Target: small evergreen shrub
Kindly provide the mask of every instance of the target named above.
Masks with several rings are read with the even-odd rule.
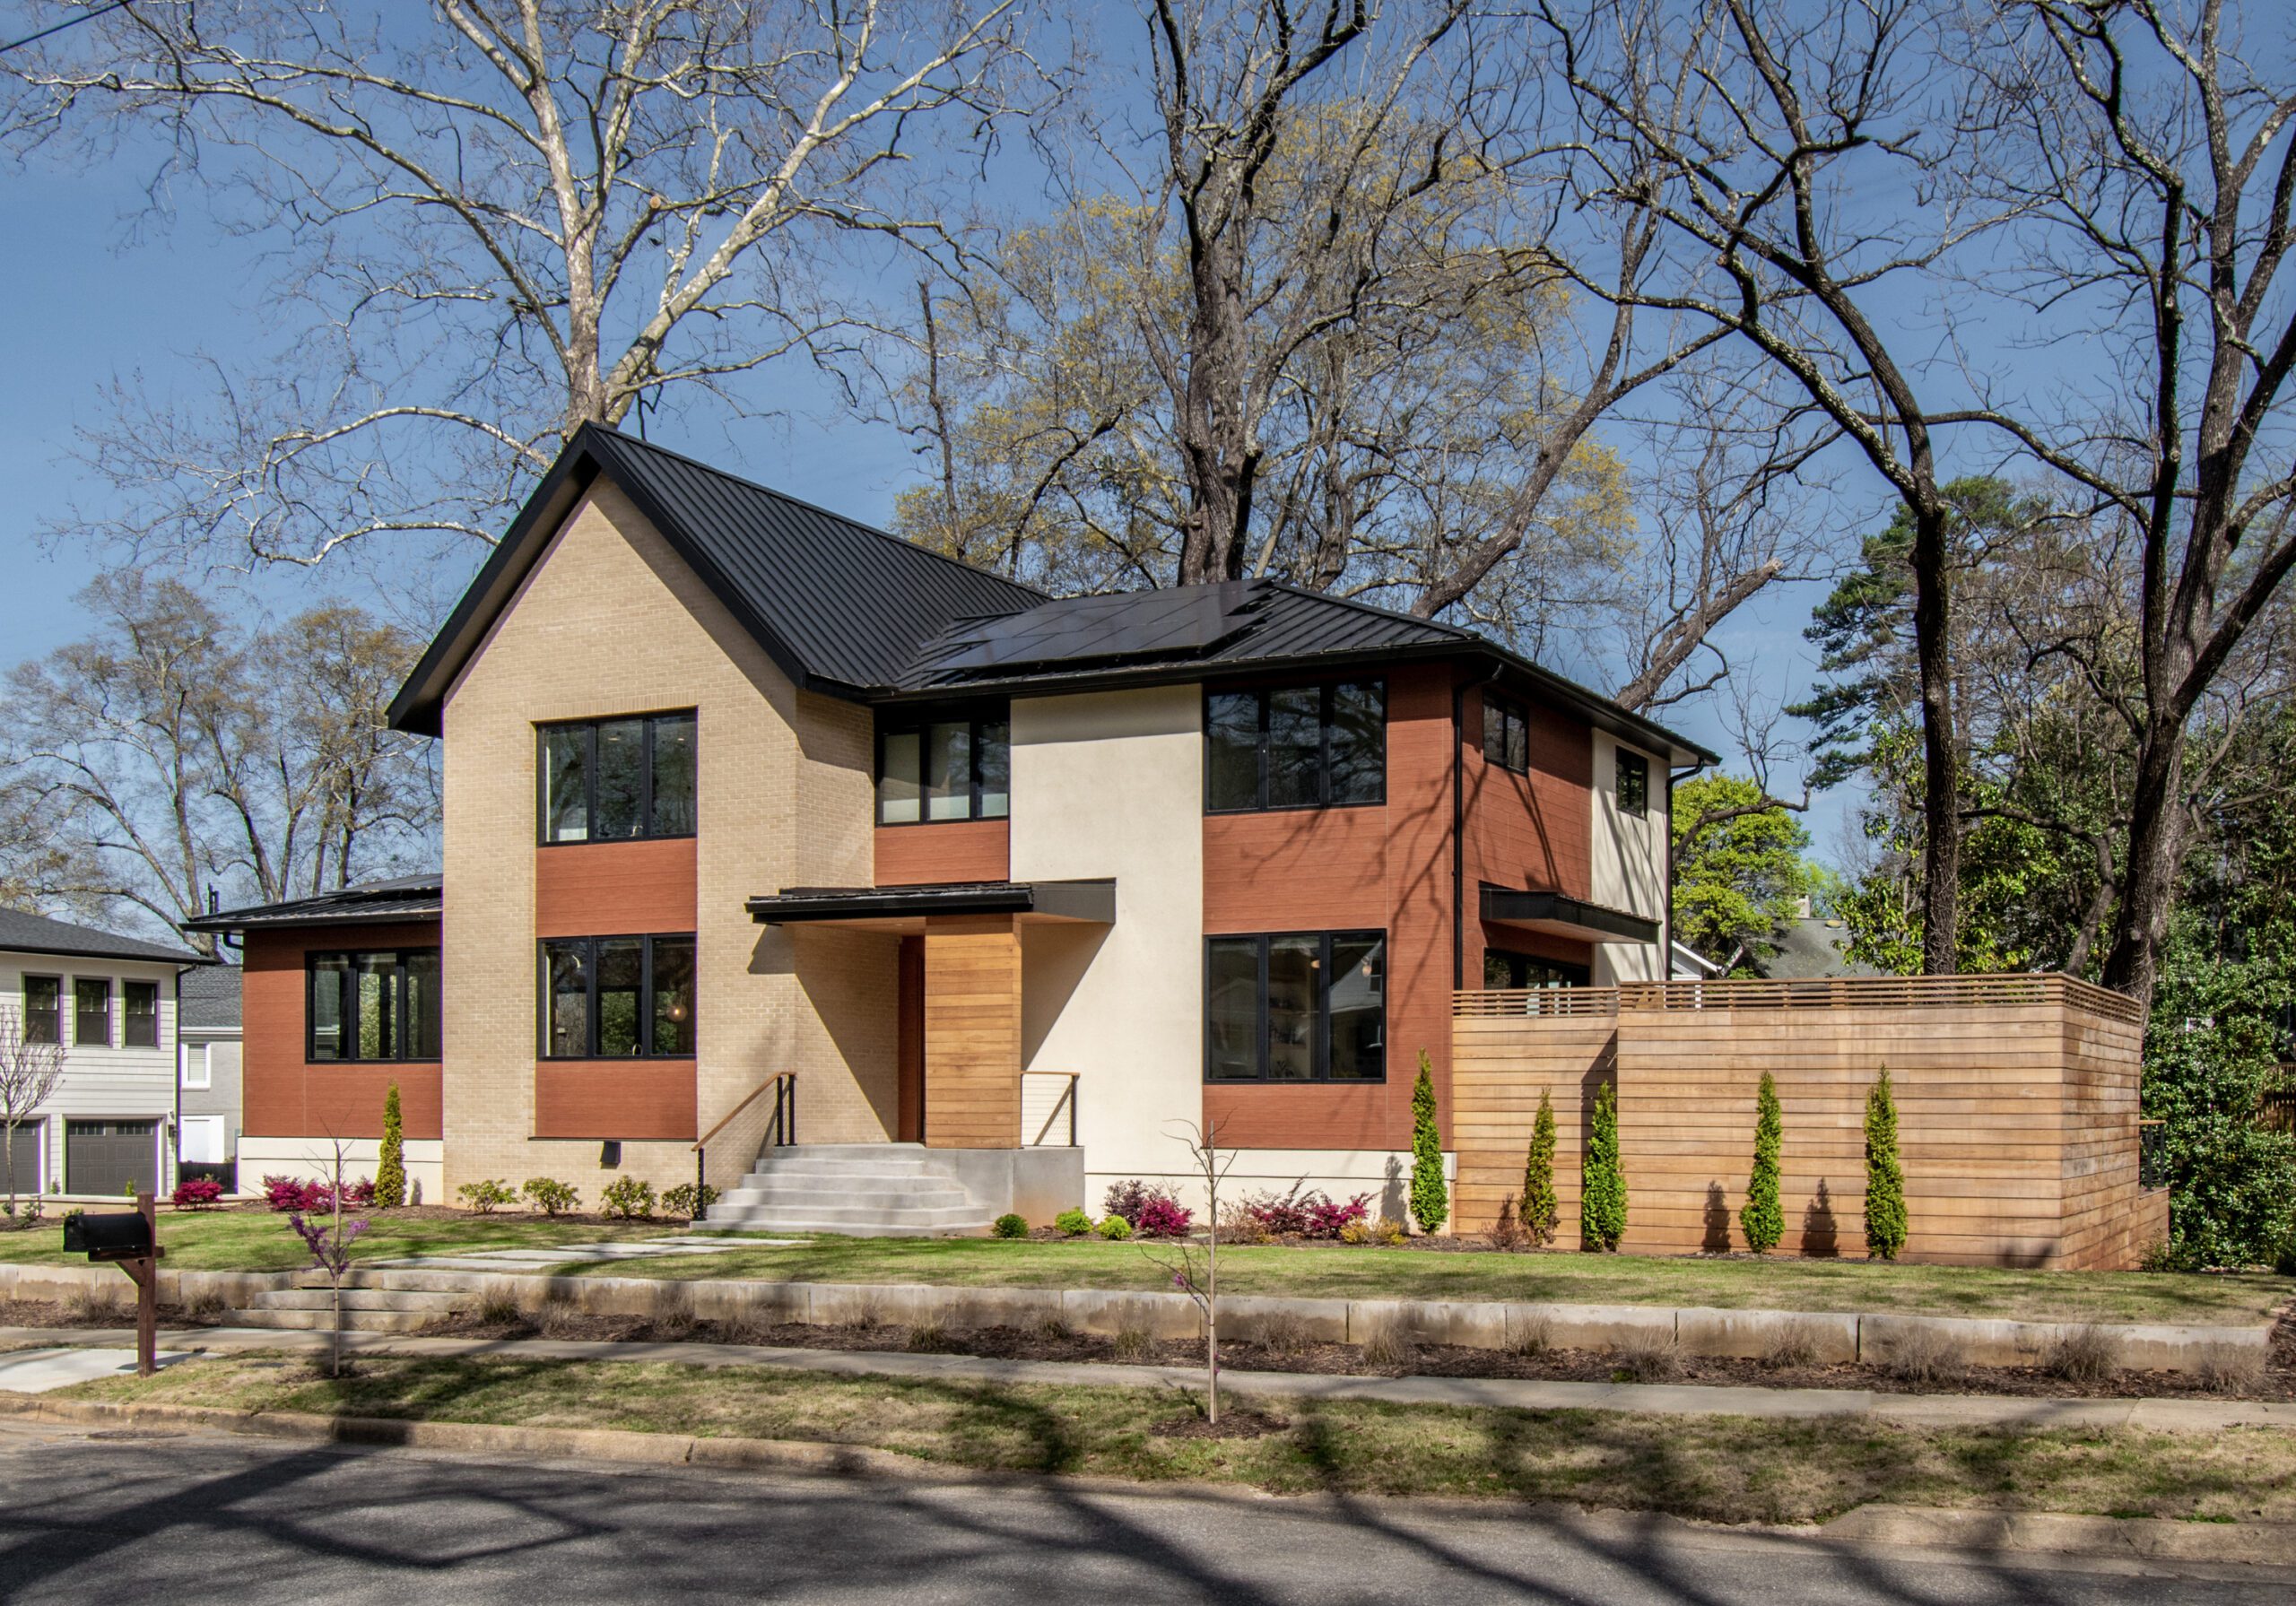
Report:
[[[657,1206],[655,1191],[650,1184],[636,1177],[624,1176],[617,1178],[603,1190],[602,1202],[607,1213],[626,1220],[635,1218],[651,1218]]]
[[[374,1180],[376,1207],[386,1209],[403,1207],[406,1201],[407,1181],[404,1168],[404,1139],[399,1085],[395,1081],[387,1088],[383,1107],[383,1127],[378,1168]]]
[[[180,1182],[170,1195],[170,1202],[176,1208],[196,1210],[213,1208],[221,1201],[223,1190],[221,1183],[213,1178],[196,1177]]]
[[[1408,1209],[1422,1233],[1433,1234],[1448,1220],[1449,1211],[1430,1055],[1423,1048],[1419,1055],[1419,1069],[1413,1093],[1413,1161]]]
[[[1782,1110],[1771,1072],[1762,1072],[1758,1093],[1754,1154],[1745,1203],[1739,1215],[1748,1248],[1758,1255],[1774,1249],[1783,1237],[1784,1222],[1779,1194],[1782,1130]]]
[[[531,1208],[549,1217],[554,1217],[579,1209],[578,1191],[570,1185],[548,1177],[527,1178],[519,1190]]]
[[[1073,1208],[1061,1212],[1056,1217],[1054,1226],[1066,1236],[1074,1237],[1089,1235],[1094,1228],[1091,1220],[1082,1209]]]
[[[1582,1180],[1581,1226],[1583,1244],[1589,1249],[1615,1252],[1628,1225],[1628,1191],[1619,1156],[1615,1083],[1605,1080],[1597,1088]]]
[[[1101,1238],[1113,1241],[1122,1241],[1129,1238],[1134,1235],[1131,1224],[1122,1215],[1111,1213],[1100,1223],[1096,1230]]]
[[[674,1185],[661,1193],[661,1205],[670,1215],[697,1220],[720,1196],[720,1191],[711,1185],[686,1183]]]
[[[1903,1173],[1899,1153],[1898,1123],[1889,1075],[1884,1065],[1868,1096],[1865,1119],[1866,1186],[1864,1211],[1866,1240],[1869,1257],[1892,1262],[1904,1246],[1908,1229]]]
[[[478,1213],[491,1213],[497,1209],[515,1202],[517,1195],[505,1180],[484,1179],[460,1185],[457,1189],[457,1194],[470,1209]]]
[[[996,1238],[1011,1240],[1026,1238],[1029,1232],[1029,1224],[1025,1217],[1016,1212],[1006,1212],[996,1219],[992,1227],[992,1233]]]
[[[1543,1088],[1526,1158],[1524,1183],[1519,1206],[1519,1222],[1535,1245],[1543,1246],[1552,1241],[1559,1225],[1559,1201],[1555,1188],[1553,1166],[1557,1140],[1556,1123],[1550,1091]]]

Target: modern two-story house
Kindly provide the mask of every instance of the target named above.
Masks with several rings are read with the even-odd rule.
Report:
[[[607,1170],[733,1186],[770,1137],[799,1139],[812,1168],[747,1198],[758,1220],[828,1224],[836,1198],[922,1171],[960,1188],[923,1227],[1097,1201],[1108,1180],[1180,1172],[1184,1124],[1205,1124],[1240,1155],[1234,1184],[1387,1194],[1408,1165],[1412,1083],[1423,1055],[1445,1098],[1453,990],[1665,977],[1666,822],[1671,774],[1711,754],[1469,631],[1265,581],[1059,600],[618,433],[588,427],[569,444],[393,705],[394,723],[444,740],[444,874],[196,922],[247,942],[244,1171],[378,1134],[382,1089],[395,1081],[438,1199],[473,1178],[555,1176],[593,1193]],[[918,1145],[891,1150],[819,1155],[814,1145]]]

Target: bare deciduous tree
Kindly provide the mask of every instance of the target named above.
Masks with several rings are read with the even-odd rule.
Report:
[[[52,1097],[65,1068],[65,1053],[58,1039],[37,1039],[30,1035],[20,1010],[0,1005],[0,1163],[8,1168],[5,1213],[8,1225],[17,1224],[18,1183],[13,1166],[16,1131]]]

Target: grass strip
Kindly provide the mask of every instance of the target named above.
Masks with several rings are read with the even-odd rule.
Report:
[[[2207,1437],[2125,1429],[1916,1428],[1846,1419],[1802,1421],[1406,1406],[1346,1401],[1248,1402],[1290,1419],[1289,1430],[1254,1439],[1171,1438],[1155,1429],[1192,1411],[1196,1396],[1166,1388],[1083,1387],[824,1376],[759,1367],[700,1370],[674,1364],[359,1357],[354,1375],[337,1381],[315,1375],[309,1359],[237,1355],[185,1362],[152,1379],[108,1379],[64,1391],[60,1397],[444,1421],[809,1441],[876,1448],[962,1468],[1225,1483],[1283,1493],[1504,1497],[1660,1512],[1715,1522],[1814,1523],[1869,1502],[2213,1521],[2296,1520],[2296,1434],[2248,1428]]]
[[[371,1228],[351,1246],[354,1259],[361,1261],[598,1242],[657,1236],[683,1229],[683,1223],[660,1220],[629,1222],[579,1222],[520,1216],[369,1213]],[[161,1212],[158,1231],[169,1271],[291,1272],[309,1266],[309,1254],[280,1212],[234,1210],[205,1212]],[[35,1265],[85,1265],[85,1254],[63,1252],[60,1211],[37,1226],[0,1234],[0,1262]]]

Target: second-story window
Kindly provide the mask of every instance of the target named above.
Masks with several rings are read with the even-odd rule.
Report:
[[[691,711],[544,725],[539,728],[542,777],[540,841],[547,844],[690,837],[696,829],[696,718]]]
[[[74,977],[74,1045],[109,1047],[111,1040],[110,1028],[112,985],[109,978]]]
[[[1622,813],[1639,816],[1647,813],[1648,807],[1648,765],[1646,757],[1622,748],[1616,750],[1616,785],[1618,807]]]
[[[123,1043],[125,1046],[157,1047],[160,1042],[159,1023],[159,988],[156,983],[129,980],[123,984]]]
[[[1010,726],[1002,710],[971,715],[952,714],[909,721],[880,719],[876,820],[885,825],[1008,817],[1010,811]]]
[[[1485,760],[1517,774],[1528,774],[1528,722],[1522,704],[1495,692],[1485,691],[1483,707],[1483,746]]]
[[[23,1004],[23,1037],[27,1043],[61,1044],[61,978],[57,977],[26,975],[22,979]]]
[[[1217,812],[1379,803],[1385,800],[1385,686],[1380,681],[1362,681],[1295,687],[1214,691],[1206,695],[1206,809]]]

